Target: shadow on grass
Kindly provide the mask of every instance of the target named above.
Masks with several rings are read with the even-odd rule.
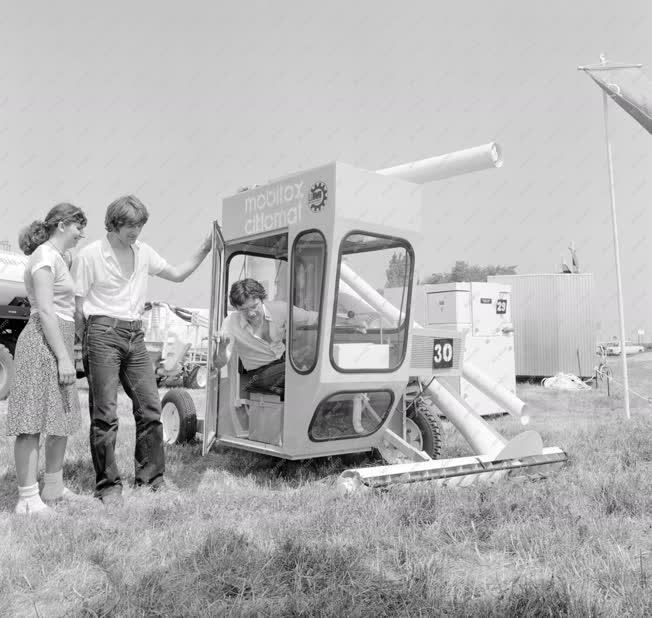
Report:
[[[298,615],[347,616],[371,615],[378,616],[399,615],[407,607],[410,586],[407,577],[398,582],[371,571],[355,545],[315,542],[285,537],[275,544],[261,547],[242,533],[227,529],[216,529],[210,533],[197,550],[169,564],[151,570],[132,585],[120,584],[121,589],[86,603],[84,610],[91,615],[124,614],[131,612],[146,615],[189,616]]]
[[[354,542],[332,541],[286,535],[273,544],[260,545],[244,534],[233,529],[217,528],[210,532],[197,549],[167,564],[150,569],[135,582],[115,581],[114,588],[84,602],[83,610],[89,615],[246,616],[388,616],[407,615],[488,616],[592,616],[605,615],[599,601],[591,598],[590,591],[573,589],[565,578],[553,576],[539,580],[516,577],[500,588],[479,593],[473,582],[461,580],[447,571],[443,561],[416,562],[408,554],[400,565],[379,564],[366,559]]]
[[[0,511],[13,511],[16,502],[18,497],[16,483],[16,478],[15,473],[13,470],[4,474],[0,479]]]
[[[344,470],[353,467],[379,464],[380,460],[372,452],[294,461],[221,446],[215,447],[205,456],[201,457],[201,445],[196,444],[166,446],[166,476],[180,489],[196,491],[206,473],[210,471],[222,471],[239,478],[249,478],[259,485],[271,489],[286,489],[290,487],[297,487],[306,483],[328,480],[337,476]]]

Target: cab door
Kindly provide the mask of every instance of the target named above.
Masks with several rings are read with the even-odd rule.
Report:
[[[206,407],[203,428],[202,455],[206,455],[217,438],[217,429],[219,401],[220,369],[215,367],[213,363],[214,353],[216,349],[216,338],[221,326],[224,313],[224,287],[225,283],[224,264],[224,256],[225,242],[219,224],[215,221],[213,225],[213,253],[211,283],[211,292],[208,337],[208,352],[207,365],[208,373],[206,391]]]

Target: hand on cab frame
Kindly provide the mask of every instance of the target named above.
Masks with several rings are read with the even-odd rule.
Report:
[[[213,365],[223,366],[226,362],[226,356],[227,348],[230,342],[230,337],[227,335],[219,336],[221,335],[216,335],[213,339],[215,344],[213,356]]]
[[[216,341],[218,345],[218,352],[222,353],[226,353],[226,350],[230,342],[230,338],[227,334],[222,336],[218,335],[216,338]]]

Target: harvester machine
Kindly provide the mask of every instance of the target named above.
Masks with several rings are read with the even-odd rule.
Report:
[[[343,471],[338,482],[344,490],[426,480],[461,485],[525,474],[541,475],[562,464],[567,456],[559,448],[545,448],[538,433],[526,430],[508,441],[445,385],[444,376],[461,376],[525,425],[528,418],[524,403],[464,357],[465,333],[441,327],[422,327],[411,317],[411,299],[416,282],[415,264],[424,242],[432,242],[437,232],[423,239],[423,183],[460,174],[501,166],[502,160],[498,145],[491,144],[373,172],[334,162],[239,192],[223,201],[221,226],[215,223],[209,324],[208,377],[204,418],[197,420],[192,399],[185,391],[170,390],[163,399],[164,432],[168,442],[181,442],[201,433],[205,455],[214,443],[288,459],[302,459],[377,450],[388,464]],[[282,302],[286,308],[285,393],[267,392],[254,386],[235,353],[221,370],[211,365],[222,322],[229,311],[228,294],[231,283],[246,277],[256,279],[266,288],[268,302]],[[474,456],[440,460],[440,416],[446,416],[472,447]]]
[[[145,341],[147,350],[152,361],[159,386],[164,386],[171,382],[182,380],[183,385],[188,388],[205,388],[207,381],[207,337],[203,335],[207,330],[208,320],[199,312],[172,305],[163,301],[146,302],[145,310]],[[179,328],[174,329],[172,323],[172,315],[186,323],[185,333],[179,333]]]

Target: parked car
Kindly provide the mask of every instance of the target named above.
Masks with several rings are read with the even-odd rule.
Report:
[[[621,346],[619,341],[609,341],[611,342],[598,343],[597,348],[597,352],[598,354],[602,353],[601,348],[603,348],[606,354],[610,356],[619,356],[621,353]],[[644,346],[629,341],[625,341],[625,354],[630,355],[640,353],[645,351]]]

